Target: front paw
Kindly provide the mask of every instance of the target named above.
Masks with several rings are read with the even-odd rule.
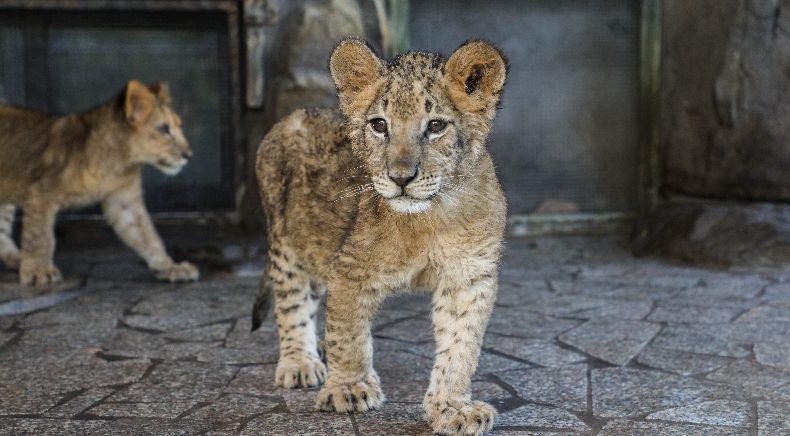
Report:
[[[364,381],[352,384],[328,385],[322,388],[318,395],[316,403],[316,408],[320,410],[342,412],[350,412],[354,411],[363,412],[380,407],[386,399],[379,385],[378,376],[370,377]]]
[[[426,419],[431,426],[435,433],[443,435],[481,435],[492,429],[497,412],[493,407],[483,401],[475,401],[456,404],[448,402],[433,402],[426,405]]]
[[[168,281],[172,283],[179,282],[195,281],[199,279],[199,272],[196,266],[189,262],[185,262],[175,263],[168,268],[157,272],[156,275],[158,279]]]
[[[0,252],[0,261],[2,261],[8,269],[16,270],[20,268],[20,253],[17,251],[8,250],[7,252]]]
[[[303,355],[298,357],[281,358],[278,363],[275,376],[275,382],[277,386],[288,388],[308,387],[317,386],[321,384],[325,381],[327,372],[326,367],[322,361],[316,356]]]
[[[62,280],[62,275],[58,268],[52,264],[39,264],[30,262],[22,261],[20,267],[20,281],[23,285],[34,286],[44,286],[63,281]]]

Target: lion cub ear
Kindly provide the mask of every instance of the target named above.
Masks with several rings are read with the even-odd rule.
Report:
[[[158,97],[161,102],[167,105],[171,105],[172,101],[169,84],[163,81],[156,81],[150,88],[153,93]]]
[[[156,103],[156,98],[146,85],[136,80],[130,80],[127,85],[125,95],[124,109],[126,118],[132,125],[139,126],[143,124],[155,107]]]
[[[339,43],[331,54],[329,64],[331,74],[337,89],[341,110],[348,115],[354,114],[368,106],[375,99],[376,89],[375,84],[382,78],[384,66],[382,62],[363,40],[355,38],[348,38]]]
[[[474,40],[465,43],[452,54],[445,66],[445,84],[450,97],[462,111],[483,114],[490,118],[494,116],[507,76],[507,60],[498,48],[487,42],[478,40]]]

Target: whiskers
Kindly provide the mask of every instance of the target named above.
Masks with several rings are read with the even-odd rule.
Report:
[[[458,202],[455,198],[448,194],[440,191],[436,191],[436,196],[437,196],[443,199],[449,203],[452,207],[458,206]]]
[[[446,179],[451,179],[445,181],[439,191],[436,192],[436,196],[440,198],[451,206],[456,208],[460,203],[460,197],[464,196],[471,197],[476,197],[475,193],[469,190],[466,186],[462,184],[465,179],[474,175],[456,175],[446,177]]]
[[[341,172],[340,175],[341,176],[340,181],[359,179],[371,180],[371,177],[366,174],[358,174],[358,170],[364,167],[364,165],[358,165],[360,166],[353,167]]]
[[[348,187],[338,192],[335,196],[333,203],[344,199],[358,196],[364,192],[372,191],[375,190],[373,183],[362,183],[364,184],[359,184]]]

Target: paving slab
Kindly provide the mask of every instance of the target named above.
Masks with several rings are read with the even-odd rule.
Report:
[[[374,363],[389,401],[375,412],[355,415],[315,412],[314,403],[319,389],[284,389],[273,386],[279,344],[273,314],[253,333],[249,313],[263,262],[258,248],[234,243],[209,251],[229,265],[222,269],[204,267],[204,278],[198,283],[166,284],[156,282],[131,252],[119,249],[59,250],[58,261],[72,280],[66,288],[19,292],[15,274],[0,274],[0,303],[28,308],[0,314],[0,434],[183,434],[228,435],[249,434],[431,434],[423,420],[421,406],[433,364],[434,345],[430,294],[401,295],[388,300],[375,319]],[[500,276],[500,298],[492,314],[472,387],[472,398],[488,401],[502,412],[492,435],[591,435],[635,435],[775,435],[788,433],[790,322],[790,276],[781,271],[717,270],[668,264],[656,259],[632,257],[618,238],[549,237],[508,240]]]
[[[239,435],[257,436],[264,434],[278,435],[329,436],[349,436],[354,435],[354,429],[350,416],[346,414],[332,413],[327,412],[323,413],[281,413],[267,414],[254,419],[246,424]]]
[[[267,365],[258,365],[244,366],[240,367],[234,377],[226,386],[223,390],[224,392],[242,394],[266,396],[273,395],[279,395],[279,389],[274,385],[275,377],[276,365],[271,364]]]
[[[738,398],[738,390],[728,386],[654,371],[625,368],[604,368],[602,369],[593,369],[591,375],[592,401],[592,410],[594,415],[608,418],[623,417],[637,417],[667,409],[686,406],[710,400]]]
[[[140,383],[136,383],[120,391],[107,399],[112,402],[164,402],[211,401],[216,399],[240,369],[236,367],[188,361],[180,362],[170,362],[166,361],[157,365]]]
[[[592,320],[560,336],[560,341],[576,348],[594,357],[616,365],[624,365],[637,355],[660,330],[660,326],[656,324],[638,321],[612,320]]]
[[[64,418],[70,418],[80,414],[99,402],[113,394],[117,390],[114,388],[102,387],[92,388],[80,393],[75,397],[48,410],[43,416],[47,417]]]
[[[699,331],[717,338],[731,343],[752,344],[759,342],[790,343],[790,321],[750,321],[736,320],[735,322],[727,323],[706,323],[688,324]]]
[[[581,324],[583,321],[577,320],[565,319],[544,315],[531,311],[527,311],[522,308],[496,307],[493,312],[489,321],[487,332],[526,338],[547,339],[554,339],[559,335]]]
[[[663,349],[692,353],[717,355],[720,356],[741,358],[750,356],[751,352],[748,345],[736,341],[732,341],[719,337],[716,330],[706,332],[698,325],[681,324],[677,325],[670,324],[665,327],[656,337],[652,342],[652,346]]]
[[[666,371],[686,376],[706,373],[717,369],[731,362],[731,358],[723,357],[715,355],[692,353],[681,351],[665,349],[655,346],[651,346],[646,349],[638,356],[637,361],[641,364],[649,367]]]
[[[790,348],[788,347],[788,343],[773,343],[759,342],[754,345],[754,352],[756,360],[761,364],[790,370]]]
[[[719,382],[732,384],[740,387],[750,395],[756,398],[774,398],[775,396],[784,397],[784,395],[776,392],[778,389],[790,382],[790,374],[787,370],[761,365],[750,360],[737,360],[713,372],[706,376],[707,379]]]
[[[554,430],[564,430],[587,431],[591,429],[574,414],[562,409],[535,404],[526,404],[515,409],[500,414],[496,422],[497,426],[506,427],[510,426],[519,427],[535,427],[548,428]]]
[[[766,287],[763,295],[761,297],[759,301],[772,304],[790,304],[790,282],[783,282],[770,285]]]
[[[775,402],[761,401],[757,403],[758,425],[758,436],[769,436],[790,434],[790,401],[784,402]]]
[[[571,365],[557,368],[539,368],[507,371],[494,374],[502,381],[515,389],[520,398],[532,402],[554,406],[568,410],[584,412],[587,408],[587,365]]]
[[[684,302],[673,300],[663,302],[659,302],[656,308],[647,318],[647,320],[656,322],[677,323],[693,323],[697,322],[710,323],[717,323],[730,322],[749,307],[748,303],[739,303],[739,302],[716,304],[703,304],[695,302],[691,304]]]
[[[238,422],[274,410],[283,404],[282,400],[274,396],[266,397],[245,395],[229,394],[225,394],[218,399],[207,405],[204,405],[191,411],[187,416],[188,419],[195,420],[203,420],[215,422]]]
[[[389,434],[387,435],[412,435],[427,436],[433,434],[430,427],[422,419],[424,413],[420,404],[407,404],[391,404],[380,409],[362,414],[355,414],[354,416],[360,435],[372,436]]]
[[[671,298],[679,293],[681,289],[676,287],[636,285],[609,280],[600,279],[592,280],[581,278],[576,280],[568,279],[560,279],[549,281],[551,287],[556,293],[564,295],[578,295],[590,297],[605,298],[613,300],[651,300],[656,301],[665,300]]]
[[[771,305],[762,305],[754,307],[742,314],[737,319],[737,321],[775,321],[786,322],[790,321],[790,304],[775,304]]]
[[[258,283],[250,279],[248,283],[234,283],[229,286],[215,286],[200,284],[193,284],[178,288],[170,292],[154,294],[128,309],[127,313],[123,318],[124,323],[135,328],[154,331],[171,331],[211,324],[248,315],[249,310],[243,310],[254,298]]]
[[[676,436],[680,435],[687,436],[747,436],[751,434],[749,430],[729,427],[711,426],[703,426],[688,424],[671,424],[655,422],[646,422],[619,420],[614,420],[607,423],[598,434],[598,436]]]
[[[106,428],[106,422],[99,420],[90,421],[80,420],[54,419],[38,418],[0,418],[0,435],[46,435],[81,436],[87,434],[97,434]]]
[[[655,420],[723,426],[750,427],[753,423],[755,419],[752,406],[750,403],[743,401],[715,400],[717,401],[707,401],[691,405],[668,409],[650,414],[645,418],[648,420]]]
[[[198,401],[178,402],[123,402],[117,403],[108,401],[94,407],[84,413],[90,417],[103,418],[133,417],[146,418],[175,418],[195,406]]]
[[[586,356],[568,349],[560,346],[554,341],[515,338],[491,334],[486,336],[484,343],[484,347],[495,351],[501,353],[531,362],[541,366],[550,367],[562,366],[586,360]]]
[[[227,336],[231,327],[231,323],[224,323],[222,322],[205,326],[173,331],[162,335],[166,339],[177,341],[190,342],[210,342],[223,341]]]

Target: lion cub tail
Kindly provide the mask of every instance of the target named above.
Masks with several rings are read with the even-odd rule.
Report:
[[[252,326],[251,331],[258,329],[265,319],[273,303],[273,288],[265,273],[260,281],[258,290],[252,312]]]

